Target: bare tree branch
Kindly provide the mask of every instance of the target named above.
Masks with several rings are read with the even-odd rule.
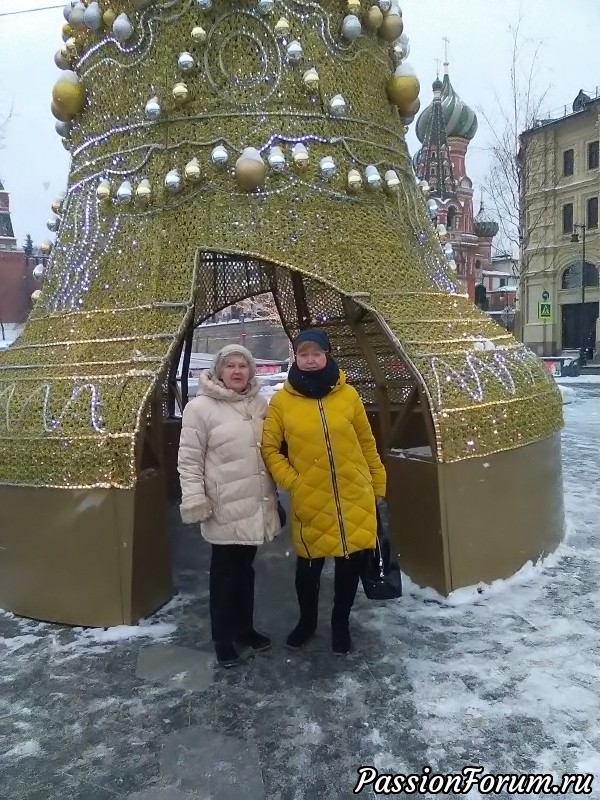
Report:
[[[552,202],[552,192],[541,192],[548,187],[548,158],[553,150],[545,145],[545,136],[527,144],[527,159],[521,149],[521,134],[539,125],[548,92],[538,88],[539,84],[543,43],[526,37],[523,32],[523,14],[508,30],[510,53],[508,79],[509,102],[496,91],[494,112],[479,110],[489,129],[491,142],[488,149],[490,161],[487,179],[482,191],[484,196],[496,213],[500,228],[500,244],[504,250],[520,254],[519,279],[527,273],[532,257],[532,241],[537,239],[536,232],[545,221]],[[552,180],[556,175],[556,169],[552,168]]]

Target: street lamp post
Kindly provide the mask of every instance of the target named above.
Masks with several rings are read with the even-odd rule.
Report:
[[[584,223],[580,224],[574,224],[573,228],[582,230],[582,244],[581,257],[582,261],[581,276],[581,302],[580,325],[580,352],[579,361],[581,366],[586,365],[587,338],[585,304],[585,267],[586,263],[585,259],[586,235],[587,225]],[[579,243],[579,235],[575,230],[571,237],[571,241],[574,243]]]

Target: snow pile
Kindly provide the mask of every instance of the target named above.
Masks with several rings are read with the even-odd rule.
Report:
[[[569,404],[576,401],[578,398],[577,392],[573,388],[563,385],[559,384],[559,389],[562,396],[563,404]]]

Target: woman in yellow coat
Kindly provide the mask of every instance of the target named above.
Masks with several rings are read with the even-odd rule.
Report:
[[[288,646],[295,649],[305,644],[313,635],[317,626],[320,575],[326,557],[335,557],[334,602],[332,614],[332,649],[339,655],[350,651],[349,615],[356,595],[364,552],[376,546],[376,501],[385,497],[386,476],[363,404],[356,390],[350,386],[331,355],[330,341],[322,330],[304,330],[294,340],[295,363],[291,366],[286,384],[272,399],[263,428],[262,452],[264,460],[275,481],[290,493],[292,536],[297,555],[296,588],[300,610],[300,620],[287,639]]]

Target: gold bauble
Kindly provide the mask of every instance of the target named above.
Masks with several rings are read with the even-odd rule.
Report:
[[[318,89],[320,80],[317,72],[313,67],[304,73],[303,77],[303,81],[306,87],[311,91],[315,91]]]
[[[58,120],[62,122],[70,122],[72,118],[69,114],[67,114],[63,108],[58,106],[55,102],[51,102],[51,112],[54,117]]]
[[[49,240],[45,240],[40,246],[40,252],[44,255],[49,255],[52,249],[52,244]]]
[[[351,192],[356,192],[362,187],[363,183],[361,174],[358,170],[353,168],[349,170],[347,180],[348,190]]]
[[[374,5],[375,6],[371,6],[365,17],[365,25],[368,30],[373,32],[378,30],[381,26],[385,17],[379,7]]]
[[[187,85],[182,82],[178,82],[174,87],[172,91],[173,97],[177,102],[182,103],[186,102],[189,96],[189,91]]]
[[[420,87],[419,79],[414,75],[397,76],[393,75],[388,79],[386,89],[388,97],[391,103],[397,106],[402,112],[410,107],[418,98]]]
[[[103,19],[103,24],[106,31],[111,31],[114,23],[117,17],[116,12],[109,8],[104,11],[102,19]]]
[[[401,115],[405,117],[412,117],[416,116],[419,111],[421,106],[421,102],[419,96],[406,108],[400,109]]]
[[[347,11],[351,14],[355,14],[359,13],[361,9],[361,5],[360,0],[347,0]]]
[[[68,40],[69,38],[74,36],[74,31],[72,27],[67,23],[63,25],[62,30],[62,36],[64,41]]]
[[[31,294],[31,300],[35,303],[38,301],[41,296],[41,290],[37,289]]]
[[[388,14],[383,20],[378,30],[379,35],[387,42],[393,42],[402,34],[404,25],[401,17],[397,14]]]
[[[264,182],[266,172],[266,168],[264,163],[260,161],[252,159],[246,159],[242,158],[236,163],[235,172],[235,176],[239,187],[245,191],[251,191],[261,186]]]
[[[52,212],[57,215],[57,216],[61,214],[63,209],[63,200],[61,199],[57,199],[52,202],[51,207]]]
[[[185,177],[190,183],[194,183],[198,182],[201,178],[201,171],[198,160],[197,158],[193,158],[186,166],[184,171]]]
[[[85,90],[81,83],[74,83],[68,80],[60,79],[54,84],[52,95],[54,103],[58,109],[69,117],[73,117],[82,111],[85,103]]]
[[[192,29],[191,36],[194,42],[201,43],[206,42],[207,38],[207,33],[201,26],[197,26]]]
[[[290,26],[288,21],[285,17],[281,17],[278,21],[275,26],[275,31],[276,35],[281,36],[286,36],[290,31]]]

